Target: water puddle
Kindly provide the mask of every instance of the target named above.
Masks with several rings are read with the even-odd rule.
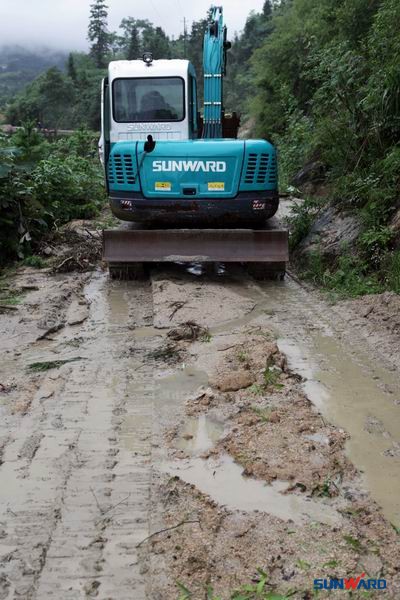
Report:
[[[161,466],[162,471],[178,476],[184,481],[194,485],[204,493],[209,495],[217,503],[233,510],[254,511],[261,511],[284,520],[300,523],[315,521],[331,525],[340,524],[341,520],[339,513],[326,503],[319,501],[308,500],[293,494],[283,494],[288,486],[287,482],[278,481],[269,486],[261,481],[242,476],[242,468],[230,456],[226,455],[216,460],[204,460],[199,458],[177,461]]]
[[[235,291],[242,297],[254,300],[256,307],[242,318],[214,327],[214,335],[225,332],[231,327],[246,325],[262,315],[268,315],[268,327],[281,337],[278,341],[279,348],[287,355],[290,368],[305,377],[304,390],[309,398],[327,420],[346,430],[351,435],[346,447],[350,459],[363,474],[365,485],[390,521],[400,524],[400,388],[398,378],[388,369],[380,368],[356,341],[351,347],[337,328],[334,314],[325,313],[323,305],[318,306],[318,300],[306,292],[295,282],[289,278],[283,283],[267,282],[260,285],[249,282],[248,286],[236,286]]]
[[[308,378],[303,387],[308,397],[327,420],[346,430],[350,435],[347,445],[348,454],[351,460],[364,475],[365,484],[372,496],[382,507],[387,518],[396,524],[400,524],[400,456],[396,457],[396,449],[400,440],[400,429],[399,408],[393,401],[393,396],[381,388],[379,384],[382,380],[394,386],[396,382],[391,374],[381,370],[366,357],[358,354],[359,364],[335,337],[318,334],[313,334],[311,344],[300,344],[289,339],[278,340],[278,345],[287,356],[290,368]],[[375,429],[367,424],[372,423],[380,424]],[[395,455],[390,456],[391,448]]]
[[[137,339],[142,339],[158,337],[162,337],[162,335],[163,335],[161,330],[152,326],[143,326],[141,327],[136,327],[136,328],[132,330],[133,337]]]
[[[223,436],[224,428],[222,424],[214,420],[207,415],[203,414],[197,417],[190,417],[186,419],[184,427],[177,442],[177,447],[184,450],[193,455],[198,455],[212,448],[218,440]]]
[[[208,376],[206,372],[197,369],[191,366],[184,366],[181,370],[177,371],[172,374],[162,377],[156,380],[156,397],[162,404],[167,403],[179,403],[192,393],[196,391],[199,387],[208,385]]]

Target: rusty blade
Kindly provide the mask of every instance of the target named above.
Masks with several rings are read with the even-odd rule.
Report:
[[[166,230],[103,230],[103,259],[109,263],[150,262],[266,262],[286,262],[288,258],[288,230],[272,229],[268,230],[234,229],[170,229]]]

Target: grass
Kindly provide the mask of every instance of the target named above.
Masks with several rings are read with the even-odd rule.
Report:
[[[363,548],[362,544],[361,543],[358,539],[353,537],[350,535],[344,535],[343,538],[347,544],[357,552],[361,552]]]
[[[267,366],[263,372],[263,376],[265,388],[272,387],[276,389],[281,389],[284,387],[283,384],[279,383],[280,375],[281,375],[281,371],[271,366]]]
[[[296,565],[302,570],[308,570],[311,568],[311,564],[306,561],[302,559],[298,559]]]
[[[41,361],[32,363],[28,365],[28,370],[35,372],[43,372],[54,368],[58,368],[68,363],[73,362],[80,360],[85,360],[81,357],[75,357],[73,358],[60,360],[50,361]]]
[[[258,396],[262,396],[267,390],[273,388],[277,390],[285,388],[283,384],[279,383],[279,381],[281,374],[280,370],[273,366],[266,366],[263,372],[263,384],[254,383],[248,388],[251,393]]]
[[[392,523],[391,524],[392,528],[393,528],[396,533],[396,534],[400,535],[400,527]]]
[[[327,562],[322,565],[323,568],[335,568],[339,566],[341,562],[334,559],[333,559]]]
[[[44,268],[47,266],[47,262],[41,257],[37,255],[30,255],[32,256],[27,256],[23,261],[23,265],[40,269]]]
[[[206,331],[201,335],[200,340],[202,342],[207,343],[211,342],[212,338],[212,335],[207,331]]]
[[[393,250],[394,233],[386,223],[381,203],[369,203],[361,210],[361,221],[363,229],[355,243],[349,248],[344,244],[337,258],[327,260],[322,254],[320,248],[299,259],[299,267],[300,275],[305,279],[327,290],[333,300],[344,298],[352,298],[363,295],[393,291],[400,294],[400,250]],[[306,198],[303,203],[294,205],[292,216],[287,219],[290,230],[290,250],[295,250],[310,231],[324,205],[320,199]]]
[[[330,293],[331,300],[335,300],[341,298],[353,298],[362,295],[380,293],[384,291],[385,287],[379,278],[378,273],[372,272],[368,272],[369,267],[368,263],[357,256],[349,254],[348,251],[338,257],[336,265],[332,266],[327,265],[319,250],[310,253],[306,264],[301,271],[301,276],[316,285],[320,286]]]
[[[303,202],[292,205],[292,215],[286,219],[288,225],[290,229],[290,235],[289,242],[290,250],[294,250],[307,235],[308,234],[322,207],[322,203],[321,199],[308,197]]]
[[[19,305],[22,301],[23,297],[23,293],[19,290],[11,290],[6,287],[0,292],[0,304],[6,305],[13,306]]]
[[[111,229],[116,227],[119,223],[118,219],[111,214],[111,213],[106,215],[102,218],[96,220],[91,224],[91,228],[98,230],[106,229],[111,228]]]
[[[251,406],[251,410],[260,418],[262,422],[269,422],[270,417],[271,413],[271,409],[266,407],[264,408],[256,406]]]
[[[261,569],[257,568],[257,581],[253,582],[249,584],[245,584],[238,589],[230,591],[228,590],[224,590],[224,597],[229,597],[230,600],[287,600],[297,592],[295,590],[291,590],[283,594],[267,588],[268,584],[268,575]],[[193,593],[186,586],[180,582],[176,582],[180,593],[179,600],[189,600],[194,597]],[[207,586],[205,593],[205,598],[208,600],[222,600],[222,597],[215,595],[212,586]]]
[[[400,251],[395,251],[397,252],[390,253],[386,258],[384,267],[385,271],[385,282],[387,287],[400,295]]]
[[[265,387],[262,385],[255,383],[248,388],[250,392],[251,393],[258,396],[262,396],[263,395],[265,391]]]
[[[249,357],[247,353],[243,350],[239,350],[237,354],[238,361],[242,363],[246,363],[249,361]]]

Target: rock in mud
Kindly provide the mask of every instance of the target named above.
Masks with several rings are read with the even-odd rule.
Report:
[[[219,375],[218,378],[211,381],[211,385],[219,390],[224,392],[231,391],[235,391],[246,388],[252,385],[255,381],[255,377],[250,371],[246,370],[240,370],[242,371],[231,372],[224,374]]]
[[[302,241],[296,249],[296,254],[298,258],[305,258],[313,252],[318,251],[326,260],[334,260],[337,256],[343,252],[343,246],[347,246],[351,250],[360,233],[361,227],[360,223],[357,217],[351,214],[344,214],[338,211],[335,207],[329,206],[320,215],[313,225],[309,233]]]

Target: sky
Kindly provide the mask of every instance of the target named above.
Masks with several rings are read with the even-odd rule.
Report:
[[[0,0],[0,46],[8,44],[17,44],[27,46],[48,46],[56,49],[73,50],[84,50],[88,47],[86,39],[90,0]],[[178,36],[183,30],[183,20],[185,16],[188,29],[193,20],[197,20],[205,16],[212,0],[108,0],[109,10],[109,31],[117,30],[121,19],[128,16],[148,19],[156,25],[161,25],[169,35]],[[264,0],[223,0],[225,21],[228,27],[228,34],[233,35],[234,31],[240,31],[243,27],[247,16],[251,10],[261,11]],[[222,4],[222,0],[215,0],[216,5]]]

